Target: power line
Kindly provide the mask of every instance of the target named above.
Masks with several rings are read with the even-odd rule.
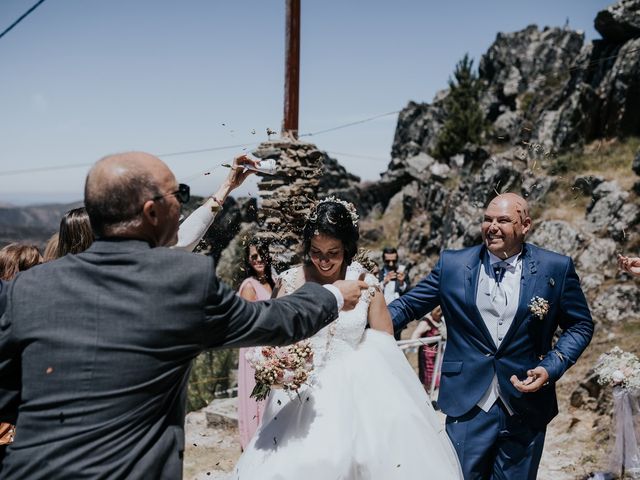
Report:
[[[1,38],[16,26],[25,18],[44,2],[46,0],[39,0],[37,3],[28,10],[21,16],[12,24],[0,34],[0,38]]]
[[[87,163],[66,164],[57,166],[28,168],[12,170],[0,171],[0,176],[5,176],[46,171],[62,170],[92,166],[95,162]],[[244,144],[230,145],[194,150],[181,151],[168,153],[157,154],[158,157],[167,157],[192,154],[206,152],[217,151],[236,148],[247,147],[256,145],[260,142],[256,142],[249,144]]]
[[[155,155],[161,157],[167,157],[185,155],[215,151],[217,151],[235,148],[243,148],[257,145],[261,142],[253,142],[255,143],[244,144],[228,145],[224,146],[212,147],[201,149],[195,150],[191,150],[175,152],[160,154]]]
[[[6,176],[19,174],[30,173],[35,173],[44,171],[63,170],[76,168],[85,167],[93,165],[93,163],[81,163],[77,164],[70,164],[48,167],[41,167],[21,169],[2,171],[0,171],[0,176]]]
[[[621,54],[617,53],[616,54],[590,61],[588,58],[581,62],[579,62],[568,70],[570,73],[576,70],[584,68],[588,68],[592,66],[600,64],[608,60],[617,59],[617,58],[626,56],[636,52],[640,51],[640,47],[635,49],[632,49]]]
[[[331,151],[325,151],[329,154],[334,155],[339,155],[349,157],[374,160],[386,161],[390,159],[389,157],[378,157],[369,155],[355,154],[341,152]]]
[[[174,156],[186,155],[239,148],[244,148],[258,145],[260,142],[210,147],[201,149],[189,150],[159,154],[155,155],[162,158]],[[0,171],[0,176],[5,176],[45,171],[62,170],[90,166],[94,163],[83,163],[81,164],[70,164],[48,167],[41,167],[3,171]],[[392,112],[384,113],[346,124],[315,132],[302,134],[300,137],[307,136],[312,136],[364,123],[383,117],[399,113],[400,110]]]
[[[402,111],[400,110],[396,111],[390,112],[370,117],[365,119],[352,122],[338,126],[315,132],[309,133],[304,133],[299,135],[299,137],[313,136],[348,127],[360,124],[374,120],[380,118],[391,115],[400,113]]]

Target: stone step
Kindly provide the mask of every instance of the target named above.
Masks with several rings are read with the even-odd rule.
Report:
[[[237,428],[238,424],[237,403],[238,399],[236,397],[232,398],[214,399],[209,405],[203,409],[205,415],[207,427],[212,428],[228,427]]]

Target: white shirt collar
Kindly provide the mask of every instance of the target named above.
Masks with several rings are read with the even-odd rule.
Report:
[[[509,264],[509,266],[515,268],[516,264],[520,259],[522,252],[522,248],[521,251],[514,255],[506,259],[502,259],[493,254],[492,252],[488,251],[489,255],[490,265],[494,266],[493,265],[500,262],[505,262]]]

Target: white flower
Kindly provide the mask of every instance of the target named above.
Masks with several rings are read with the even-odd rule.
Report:
[[[550,306],[548,300],[538,296],[534,296],[531,300],[529,304],[529,309],[532,314],[540,320],[543,320],[546,316],[549,310]]]
[[[615,385],[630,390],[636,390],[640,389],[640,361],[637,356],[629,352],[625,352],[616,346],[607,353],[600,356],[594,368],[595,374],[598,375],[598,382],[602,385]]]
[[[612,379],[614,383],[622,383],[625,379],[626,378],[623,372],[619,370],[615,370],[612,374]]]

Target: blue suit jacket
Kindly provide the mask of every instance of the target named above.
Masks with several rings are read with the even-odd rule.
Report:
[[[420,318],[438,305],[442,307],[448,334],[447,342],[442,368],[442,375],[438,404],[447,415],[457,417],[469,412],[478,402],[486,391],[496,372],[502,393],[513,409],[533,425],[543,427],[557,414],[555,383],[577,359],[590,342],[593,332],[593,322],[572,261],[568,257],[525,243],[519,304],[512,324],[499,348],[496,347],[476,305],[476,294],[480,268],[488,251],[481,245],[461,250],[443,252],[436,267],[408,293],[388,305],[396,328],[401,328],[413,319]],[[550,383],[536,392],[524,394],[514,388],[509,379],[514,374],[523,379],[528,370],[542,365],[550,375]],[[531,299],[537,296],[546,299],[551,307],[543,320],[536,317],[528,310]],[[556,344],[552,345],[554,334],[559,325],[563,332]]]

